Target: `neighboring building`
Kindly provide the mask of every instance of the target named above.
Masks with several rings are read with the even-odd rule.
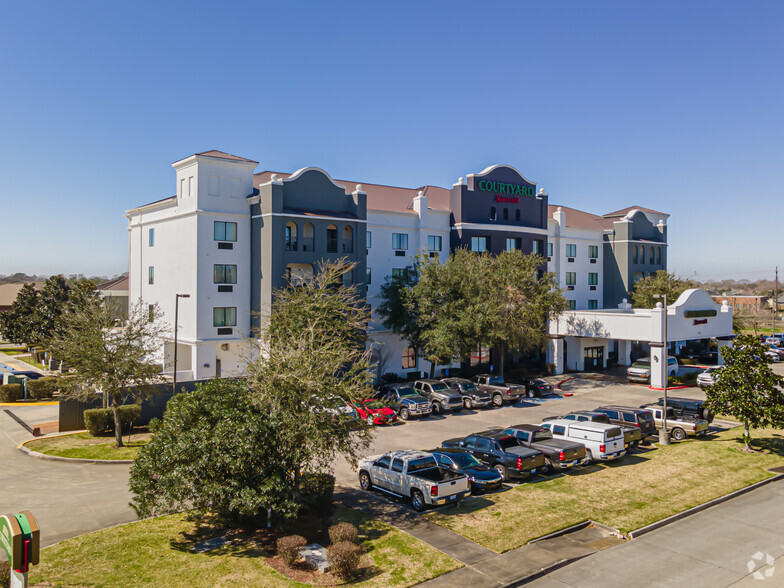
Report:
[[[15,282],[13,283],[0,284],[0,313],[10,310],[19,293],[25,285],[32,282]],[[38,291],[43,287],[44,282],[33,282],[32,283]]]
[[[736,313],[754,313],[769,312],[773,310],[772,298],[764,296],[745,295],[731,296],[713,295],[712,298],[719,303],[726,301],[729,306],[733,308]]]
[[[129,280],[128,276],[117,278],[96,286],[96,289],[104,299],[110,299],[116,306],[120,318],[127,320],[129,308]]]
[[[344,277],[344,282],[366,284],[368,303],[375,309],[380,302],[380,288],[386,277],[405,270],[419,251],[443,260],[457,247],[496,254],[513,248],[547,257],[547,269],[555,273],[574,309],[599,309],[620,303],[637,278],[666,267],[666,214],[635,207],[602,216],[549,204],[549,196],[512,166],[496,165],[460,179],[449,189],[429,185],[407,188],[332,179],[325,171],[311,166],[290,174],[268,171],[252,173],[258,162],[217,151],[206,151],[175,162],[177,194],[128,211],[130,248],[129,298],[161,306],[166,321],[173,325],[176,294],[189,294],[190,298],[179,298],[178,379],[201,378],[241,373],[244,364],[245,340],[269,309],[273,290],[312,275],[321,260],[347,257],[357,264],[353,274]],[[385,372],[410,373],[430,370],[429,363],[417,357],[404,341],[383,327],[374,313],[369,342]],[[495,359],[490,349],[479,349],[462,367],[486,370]],[[173,341],[166,344],[160,359],[166,372],[173,371]]]

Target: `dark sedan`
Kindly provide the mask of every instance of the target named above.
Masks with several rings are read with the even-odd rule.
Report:
[[[540,378],[522,378],[518,383],[526,388],[526,396],[532,398],[532,397],[549,395],[553,393],[554,389],[553,385]]]
[[[457,473],[464,474],[469,477],[472,495],[497,490],[502,486],[503,478],[495,469],[483,464],[467,450],[456,448],[438,448],[430,451],[437,459],[439,466],[445,467]]]

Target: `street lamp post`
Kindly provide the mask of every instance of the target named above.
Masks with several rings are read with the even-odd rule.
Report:
[[[667,315],[667,294],[654,294],[654,299],[663,298],[664,303],[663,314],[664,318],[663,333],[664,356],[663,361],[663,369],[664,373],[663,384],[663,391],[662,424],[662,428],[659,433],[659,441],[660,445],[670,445],[670,440],[667,428],[667,407],[668,363]]]
[[[190,294],[176,294],[175,303],[175,317],[174,340],[174,354],[173,377],[173,394],[176,394],[177,372],[178,348],[178,307],[180,298],[190,298]]]

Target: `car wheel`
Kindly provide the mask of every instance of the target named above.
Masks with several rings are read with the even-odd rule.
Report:
[[[439,414],[442,412],[442,408],[439,402],[433,402],[432,405],[432,412],[435,414]]]
[[[362,490],[367,491],[371,490],[373,486],[368,473],[363,471],[359,475],[359,480]]]
[[[534,398],[536,395],[534,390],[529,388],[529,389],[526,390],[526,393],[527,397],[532,398]]]
[[[494,468],[501,476],[503,481],[507,481],[507,472],[506,467],[500,464],[495,464]]]
[[[412,491],[411,498],[412,506],[416,512],[420,512],[424,510],[425,506],[425,503],[423,495],[421,491],[415,489]]]
[[[637,449],[639,446],[640,441],[635,441],[631,443],[631,446],[633,449]]]
[[[465,399],[464,397],[464,407],[469,410],[473,408],[473,402],[471,398],[466,397]]]
[[[368,415],[366,418],[366,422],[368,426],[373,426],[374,424],[374,419],[373,415]]]
[[[587,459],[590,463],[594,463],[594,459],[592,453],[590,449],[587,449],[586,452],[586,457]]]
[[[552,462],[549,458],[545,458],[545,473],[550,474],[554,473],[555,469]]]
[[[400,416],[401,420],[406,421],[409,419],[410,413],[409,415],[409,410],[406,408],[402,408],[400,411]]]
[[[684,430],[680,428],[674,428],[672,431],[672,438],[677,441],[681,441],[685,439],[686,438],[686,434]]]
[[[499,393],[497,393],[493,395],[493,402],[494,406],[499,407],[503,406],[503,396]]]

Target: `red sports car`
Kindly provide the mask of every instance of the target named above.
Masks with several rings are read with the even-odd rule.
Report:
[[[358,412],[360,417],[369,425],[378,424],[392,424],[397,421],[397,416],[394,410],[385,405],[382,401],[375,399],[364,399],[359,406],[355,407]]]

